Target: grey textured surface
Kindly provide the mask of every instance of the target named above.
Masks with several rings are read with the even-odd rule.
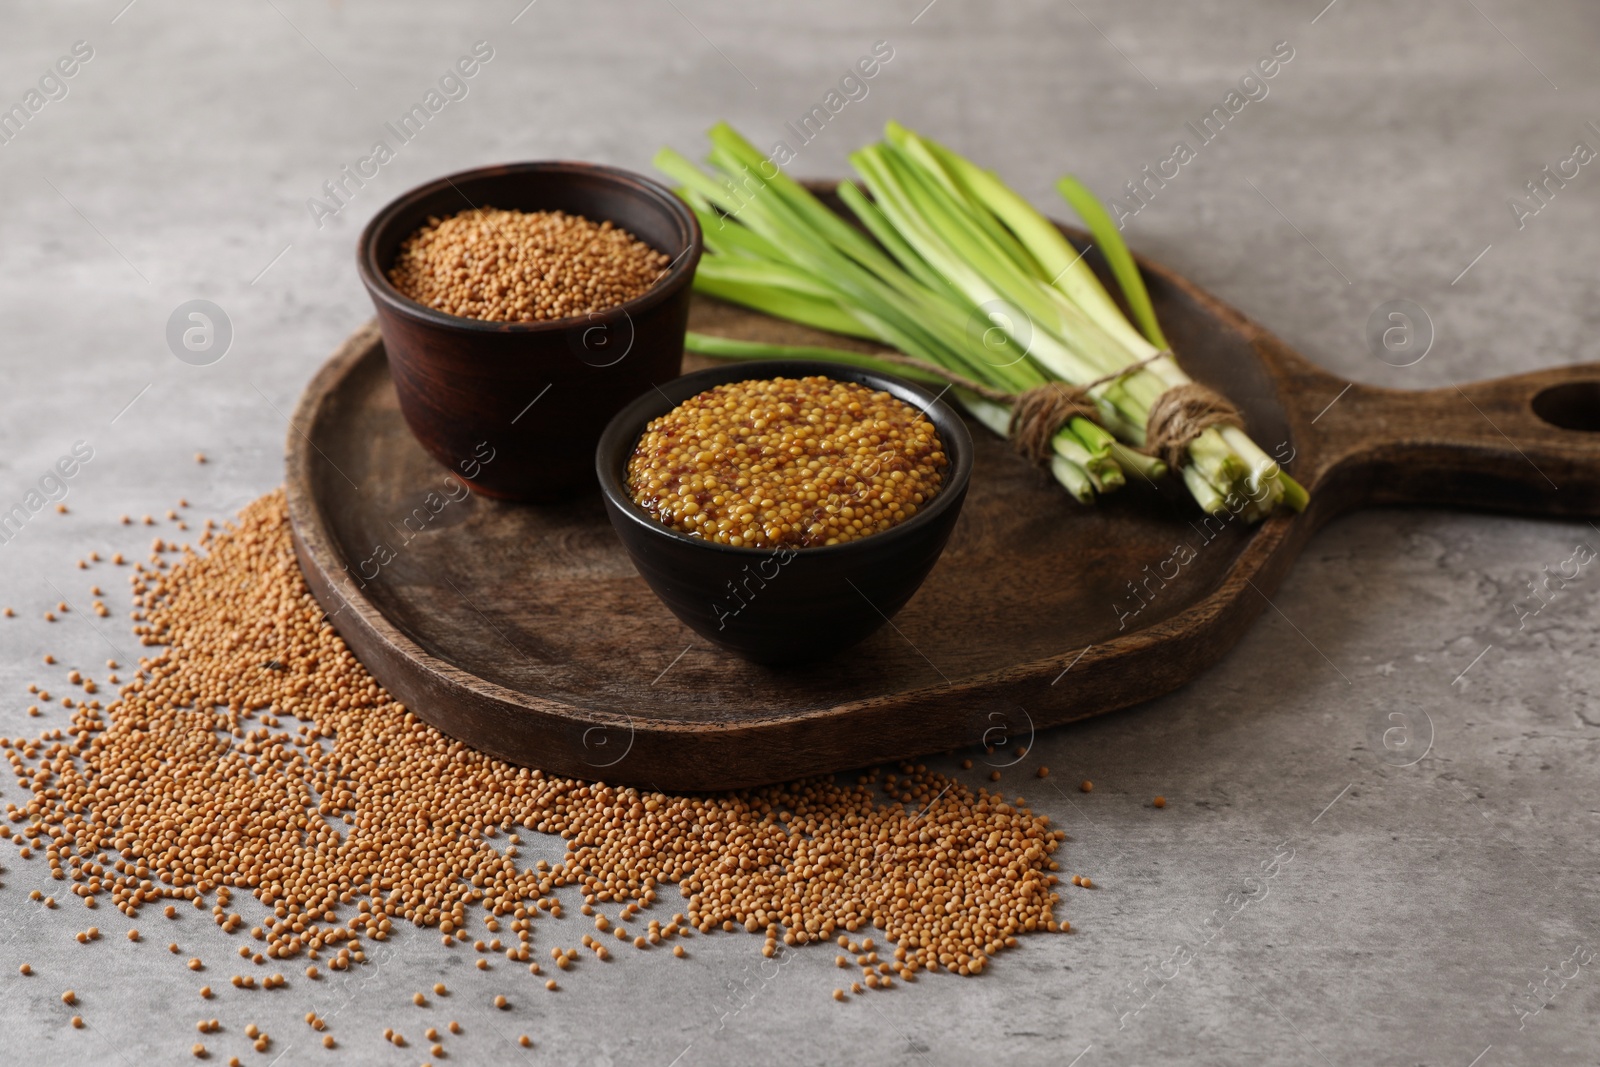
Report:
[[[1599,16],[1587,0],[1522,5],[1496,0],[1238,2],[927,2],[716,5],[696,0],[415,3],[97,1],[9,6],[0,33],[0,102],[12,103],[79,38],[95,56],[0,154],[0,502],[9,507],[78,439],[96,452],[69,490],[70,514],[42,513],[0,551],[0,592],[20,615],[0,624],[0,731],[31,735],[23,685],[49,676],[40,655],[94,665],[127,639],[125,582],[105,580],[117,613],[97,633],[81,611],[51,626],[41,612],[104,577],[72,569],[89,550],[138,550],[149,531],[117,527],[118,513],[161,513],[180,496],[218,518],[279,483],[286,413],[308,375],[369,310],[352,268],[354,234],[380,203],[428,177],[492,160],[575,156],[642,168],[660,143],[696,151],[705,126],[724,116],[765,143],[816,102],[874,40],[890,40],[895,57],[792,166],[807,177],[841,174],[846,152],[892,116],[965,147],[1045,205],[1053,178],[1070,167],[1107,193],[1155,162],[1278,40],[1296,57],[1128,226],[1129,241],[1252,314],[1322,365],[1356,380],[1420,388],[1592,357],[1600,310],[1593,296],[1600,174],[1588,166],[1519,231],[1506,199],[1581,139],[1600,147]],[[837,973],[825,947],[764,963],[754,937],[703,937],[685,962],[656,953],[584,970],[554,997],[527,980],[473,973],[426,934],[400,936],[389,959],[350,981],[200,1002],[182,958],[232,953],[203,913],[141,919],[151,942],[178,939],[183,955],[125,941],[122,915],[95,912],[107,940],[80,947],[81,914],[29,904],[42,867],[6,860],[0,876],[0,1001],[6,1005],[4,1062],[136,1064],[185,1061],[201,1014],[231,1026],[210,1047],[253,1063],[422,1062],[420,1014],[408,997],[444,967],[466,1035],[449,1043],[454,1061],[584,1064],[943,1063],[1592,1064],[1600,1053],[1597,861],[1597,600],[1587,571],[1521,630],[1513,607],[1534,575],[1600,538],[1590,526],[1412,510],[1354,516],[1324,531],[1238,651],[1187,690],[1134,711],[1042,736],[1021,770],[1046,762],[1062,787],[1093,777],[1089,797],[1013,773],[1017,788],[1070,832],[1063,866],[1100,884],[1065,897],[1073,937],[1027,940],[978,981],[938,977],[841,1007],[827,998]],[[478,39],[496,50],[462,101],[452,103],[322,230],[304,204]],[[1427,307],[1439,334],[1427,359],[1404,370],[1383,365],[1362,344],[1368,312],[1395,296]],[[168,313],[196,296],[221,304],[235,328],[227,358],[204,368],[178,362],[164,342]],[[1370,727],[1394,711],[1431,726],[1432,748],[1410,767],[1386,761]],[[315,1047],[300,1015],[336,1012],[337,1054]],[[238,1032],[253,1019],[278,1038],[270,1056],[253,1053]],[[71,1031],[59,991],[77,989],[88,1028]],[[385,1025],[415,1033],[404,1052],[381,1041]]]

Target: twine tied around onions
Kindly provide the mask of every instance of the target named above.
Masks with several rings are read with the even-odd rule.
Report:
[[[872,359],[913,368],[935,376],[952,386],[1012,409],[1007,434],[1017,452],[1036,465],[1045,466],[1054,454],[1051,442],[1060,428],[1076,416],[1097,422],[1099,415],[1089,394],[1098,387],[1128,375],[1171,353],[1167,348],[1079,387],[1056,379],[1015,394],[984,385],[938,365],[898,353],[874,353]],[[1150,408],[1146,429],[1146,442],[1142,451],[1179,470],[1187,461],[1187,447],[1206,430],[1221,425],[1244,426],[1240,409],[1215,391],[1194,381],[1166,389]]]
[[[1234,404],[1213,390],[1197,383],[1191,382],[1172,387],[1161,394],[1149,410],[1146,428],[1146,441],[1143,451],[1162,460],[1172,469],[1180,469],[1187,461],[1187,449],[1192,442],[1209,428],[1228,424],[1243,429],[1243,415]]]

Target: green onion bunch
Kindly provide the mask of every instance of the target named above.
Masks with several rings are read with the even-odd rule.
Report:
[[[1011,424],[1010,398],[1057,380],[1085,390],[1100,418],[1071,417],[1051,438],[1050,473],[1072,496],[1085,503],[1124,484],[1129,470],[1152,480],[1167,473],[1167,464],[1141,451],[1151,408],[1166,390],[1190,382],[1169,351],[1138,269],[1107,212],[1075,178],[1062,178],[1059,188],[1098,243],[1138,327],[1131,323],[1069,240],[1048,220],[994,175],[938,143],[890,122],[885,139],[850,156],[861,183],[841,182],[837,194],[861,225],[854,225],[788,176],[725,122],[710,130],[712,175],[670,148],[654,160],[698,215],[706,245],[694,286],[709,295],[823,330],[878,342],[930,368],[835,348],[767,345],[691,334],[689,348],[721,358],[805,357],[869,367],[949,387],[964,408],[997,434],[1007,435]],[[1237,426],[1209,427],[1190,442],[1179,476],[1202,508],[1259,520],[1281,502],[1300,510],[1307,494]]]

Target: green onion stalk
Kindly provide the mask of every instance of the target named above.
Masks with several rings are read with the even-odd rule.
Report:
[[[1009,398],[1057,380],[1086,391],[1100,418],[1072,417],[1051,438],[1050,472],[1071,495],[1086,503],[1125,484],[1128,469],[1150,480],[1166,474],[1166,464],[1142,452],[1151,408],[1166,390],[1190,382],[1169,351],[1138,270],[1112,220],[1088,190],[1069,176],[1059,187],[1098,242],[1138,327],[1129,321],[1072,244],[1046,219],[994,175],[939,144],[890,122],[885,139],[850,156],[862,184],[840,183],[837,194],[861,224],[856,228],[775,166],[725,122],[710,130],[712,176],[675,151],[663,149],[654,160],[697,214],[707,243],[694,285],[710,295],[826,331],[881,343],[928,367],[830,347],[773,346],[690,334],[690,349],[721,358],[807,357],[863,366],[950,388],[958,401],[984,425],[1004,437],[1012,424]],[[1259,519],[1281,502],[1301,509],[1307,496],[1239,427],[1217,425],[1188,444],[1181,480],[1204,509]],[[952,381],[981,385],[981,393]]]

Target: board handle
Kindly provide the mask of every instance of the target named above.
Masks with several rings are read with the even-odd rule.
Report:
[[[1586,363],[1425,391],[1390,390],[1350,382],[1329,406],[1301,420],[1297,429],[1314,442],[1317,465],[1311,476],[1314,499],[1322,494],[1327,516],[1350,507],[1387,504],[1433,504],[1536,515],[1600,516],[1600,364]],[[1330,398],[1341,383],[1320,371],[1301,382],[1301,403],[1312,406],[1319,396]]]

